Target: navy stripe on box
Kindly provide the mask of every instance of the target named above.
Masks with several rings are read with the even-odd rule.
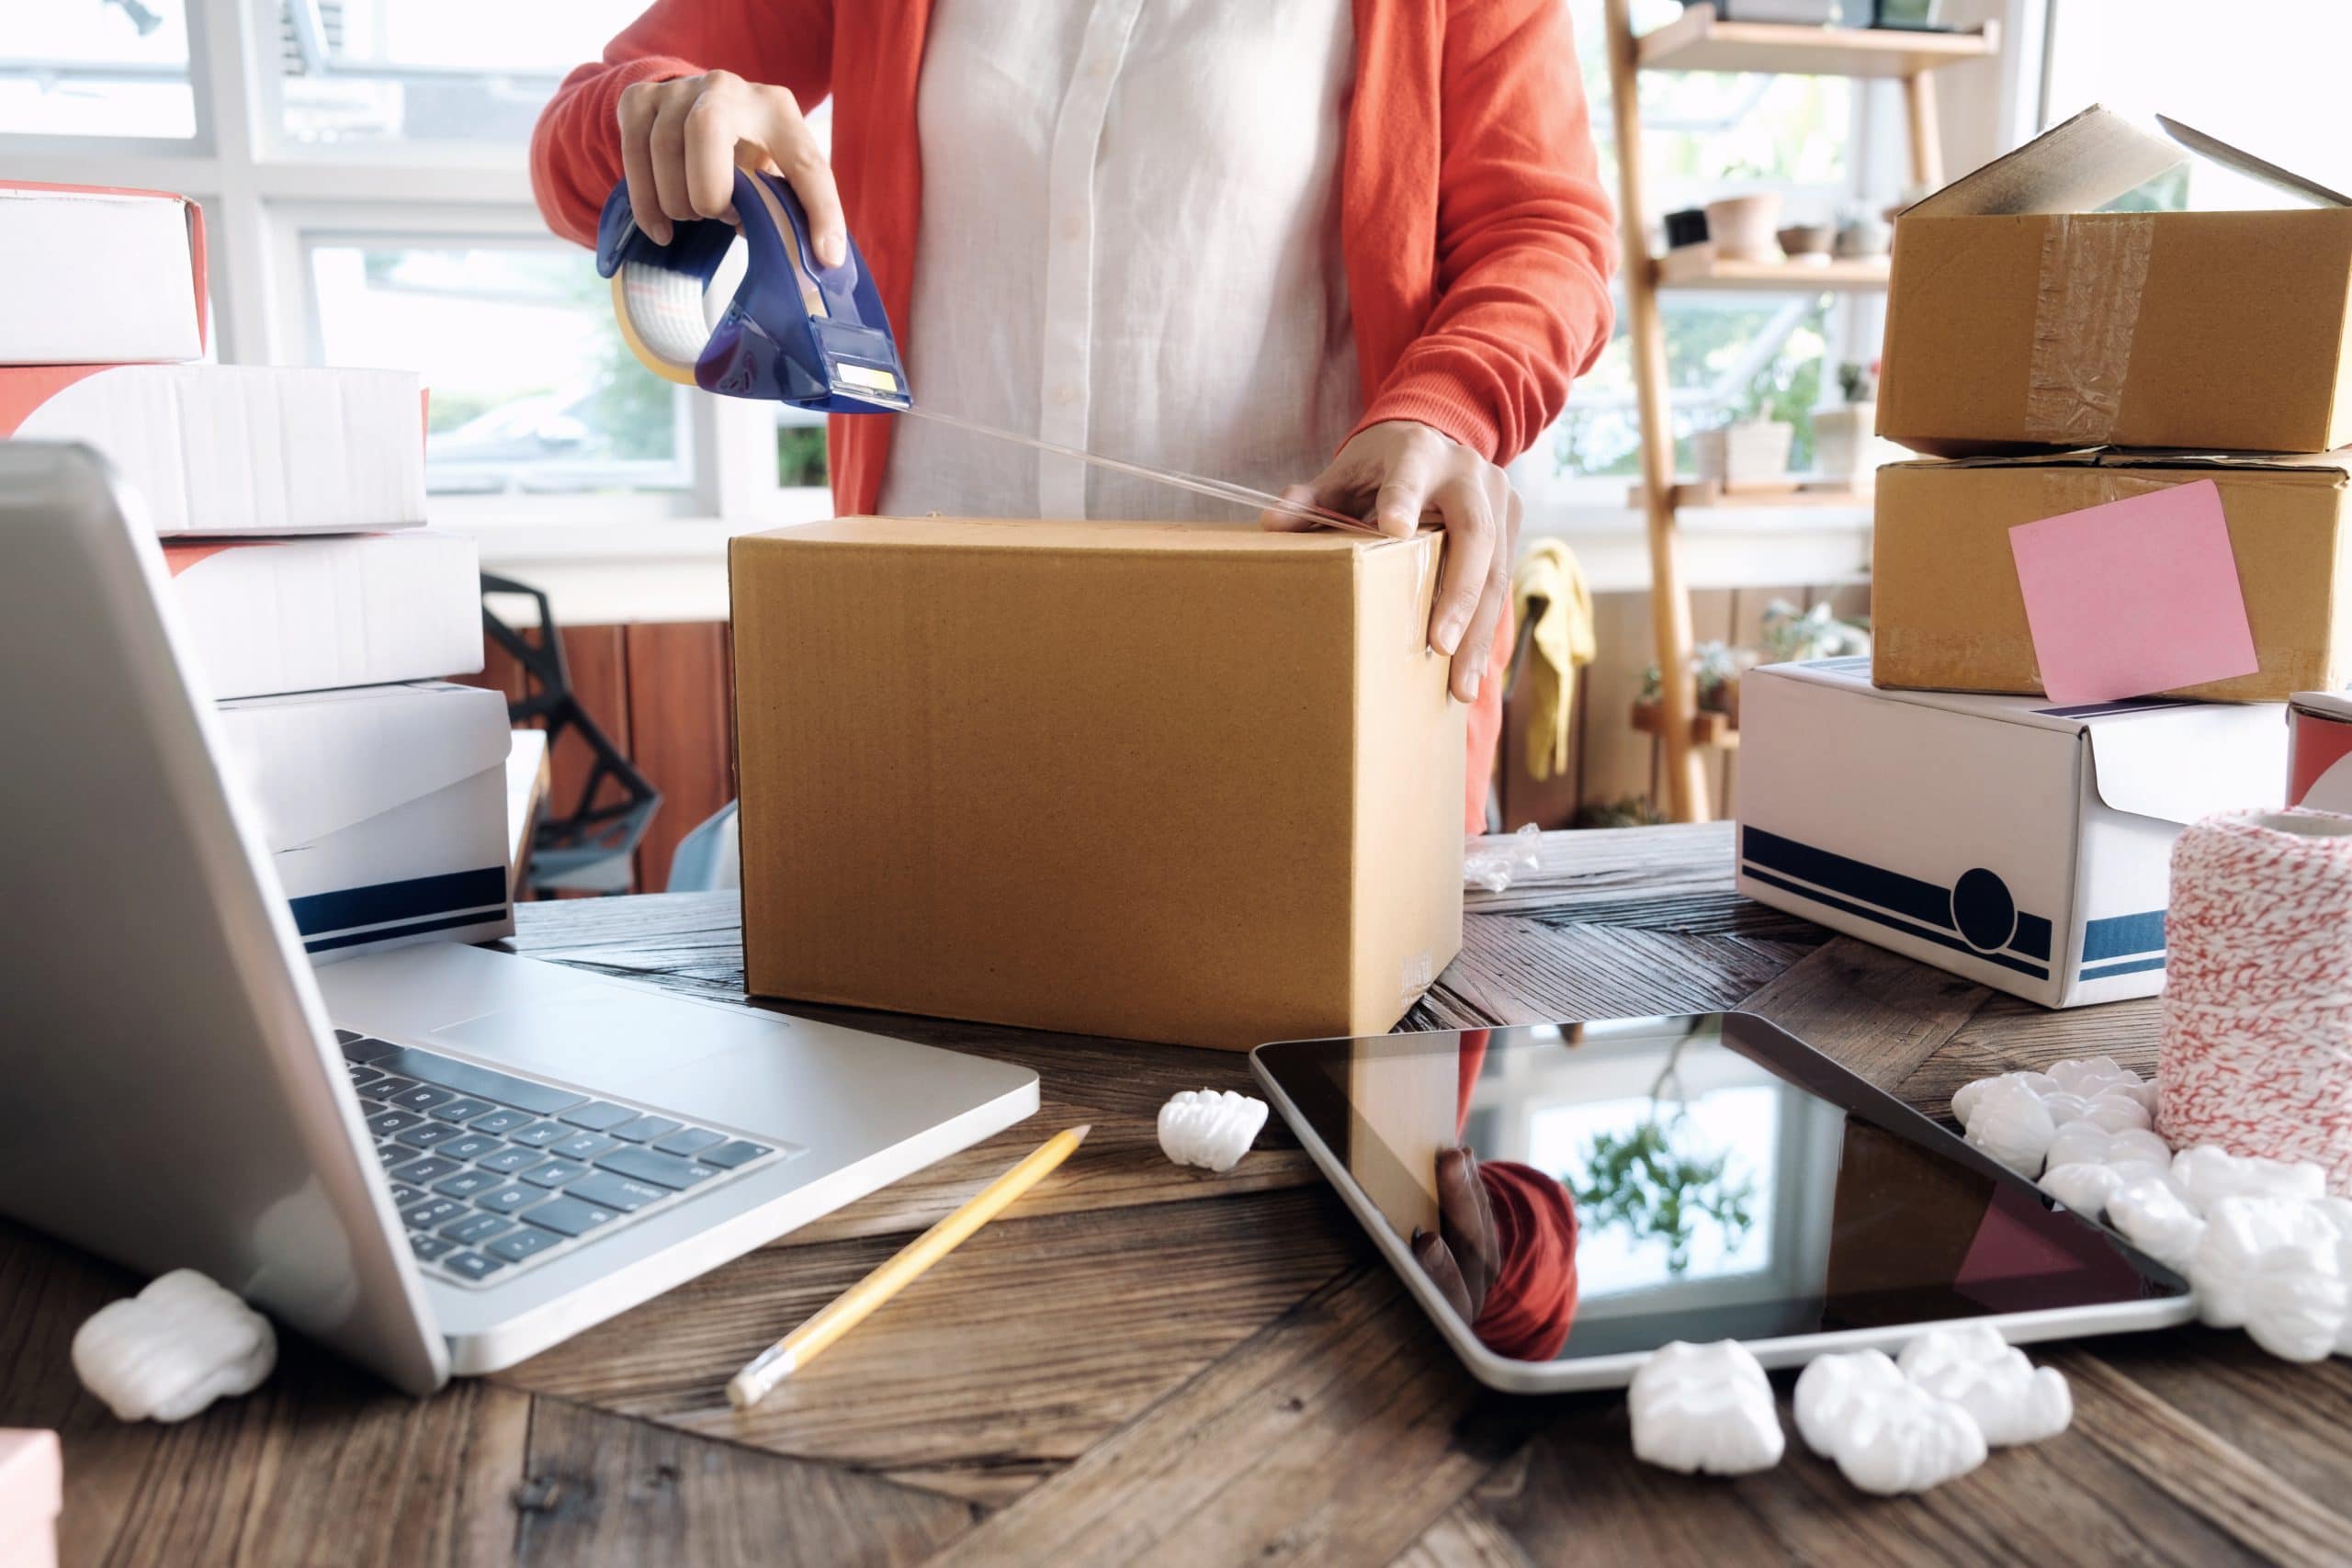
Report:
[[[2086,981],[2117,976],[2165,967],[2166,959],[2162,953],[2154,956],[2107,964],[2095,967],[2086,966],[2078,971],[2078,978]]]
[[[497,906],[446,917],[402,923],[304,941],[304,951],[314,953],[495,921],[504,907]]]
[[[2016,918],[2015,930],[2008,946],[2014,951],[2031,957],[2047,961],[2051,953],[2052,924],[2046,918],[2020,913]]]
[[[468,871],[379,884],[289,899],[297,928],[305,937],[443,915],[452,910],[471,910],[504,905],[508,897],[507,871],[499,865]]]
[[[2121,957],[2162,953],[2165,945],[2165,910],[2160,909],[2090,920],[2086,924],[2082,957],[2085,965]]]
[[[1912,919],[1947,931],[1952,930],[1950,890],[1752,828],[1741,828],[1741,851],[1747,860],[1814,884],[1834,889]]]
[[[2195,705],[2190,700],[2176,698],[2128,698],[2101,703],[2042,708],[2035,712],[2044,716],[2075,718],[2093,717],[2122,713]]]
[[[1815,888],[1802,886],[1750,864],[1743,865],[1744,873],[1756,880],[1812,901],[1873,922],[1892,930],[2039,979],[2047,979],[2049,971],[2044,966],[2029,964],[2006,953],[1979,952],[1956,937],[1891,917],[1884,912],[1848,901]]]

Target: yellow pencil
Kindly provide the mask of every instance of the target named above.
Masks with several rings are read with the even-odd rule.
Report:
[[[952,1213],[942,1220],[748,1364],[728,1383],[727,1395],[736,1408],[751,1407],[976,1232],[1065,1161],[1091,1132],[1090,1124],[1073,1127],[1057,1134]]]

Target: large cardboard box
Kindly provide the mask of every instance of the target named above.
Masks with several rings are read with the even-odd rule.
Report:
[[[1876,489],[1872,603],[1876,680],[1881,686],[2032,694],[2044,691],[2008,538],[2011,526],[2176,485],[2211,479],[2219,491],[2260,669],[2254,674],[2199,683],[2167,694],[2232,701],[2281,702],[2297,690],[2338,688],[2352,681],[2352,581],[2346,575],[2347,508],[2352,508],[2352,454],[2259,457],[2093,451],[2025,457],[1906,462],[1881,468]]]
[[[478,547],[469,537],[423,528],[389,533],[306,537],[173,540],[162,548],[181,625],[190,635],[196,664],[212,696],[231,698],[418,680],[481,671],[484,660]]]
[[[1906,209],[1897,220],[1877,412],[1879,434],[1920,452],[1949,456],[2028,447],[2143,446],[2308,452],[2352,444],[2352,212],[2336,194],[2167,121],[2177,142],[2095,107]],[[2097,209],[2182,160],[2185,145],[2324,207],[2243,212],[2098,212]]]
[[[1868,657],[1758,668],[1743,678],[1737,886],[1741,893],[1994,987],[2055,1008],[2155,994],[2162,983],[2171,846],[2185,825],[2214,811],[2278,805],[2285,779],[2287,732],[2279,706],[2140,699],[2090,707],[2044,707],[2030,699],[1882,691],[1871,685]]]
[[[330,957],[422,941],[482,942],[513,933],[506,769],[511,733],[503,697],[496,692],[435,682],[223,702],[217,708],[224,773],[248,791],[306,950]]]
[[[200,208],[182,196],[154,191],[0,180],[0,365],[54,365],[194,360],[204,355],[208,321],[205,234]]]
[[[1272,1039],[1385,1032],[1459,950],[1464,718],[1424,638],[1441,542],[1204,525],[933,519],[849,519],[737,538],[730,554],[748,987],[756,994],[1107,1035],[1242,1049]]]
[[[260,535],[349,532],[417,525],[424,517],[424,394],[414,373],[396,370],[260,367],[83,365],[0,367],[0,436],[87,443],[141,494],[150,524],[161,535]]]

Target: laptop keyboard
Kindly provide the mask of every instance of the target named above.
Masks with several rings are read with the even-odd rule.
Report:
[[[413,1253],[428,1272],[459,1285],[501,1281],[586,1237],[602,1236],[681,1200],[797,1152],[791,1145],[758,1143],[616,1100],[605,1100],[338,1028],[336,1034]]]

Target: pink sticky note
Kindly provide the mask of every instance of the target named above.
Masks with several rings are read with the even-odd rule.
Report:
[[[2037,659],[2047,693],[2054,703],[2072,705],[2137,696],[2257,671],[2258,665],[2217,484],[2210,479],[2172,487],[2010,528],[2009,536]]]

